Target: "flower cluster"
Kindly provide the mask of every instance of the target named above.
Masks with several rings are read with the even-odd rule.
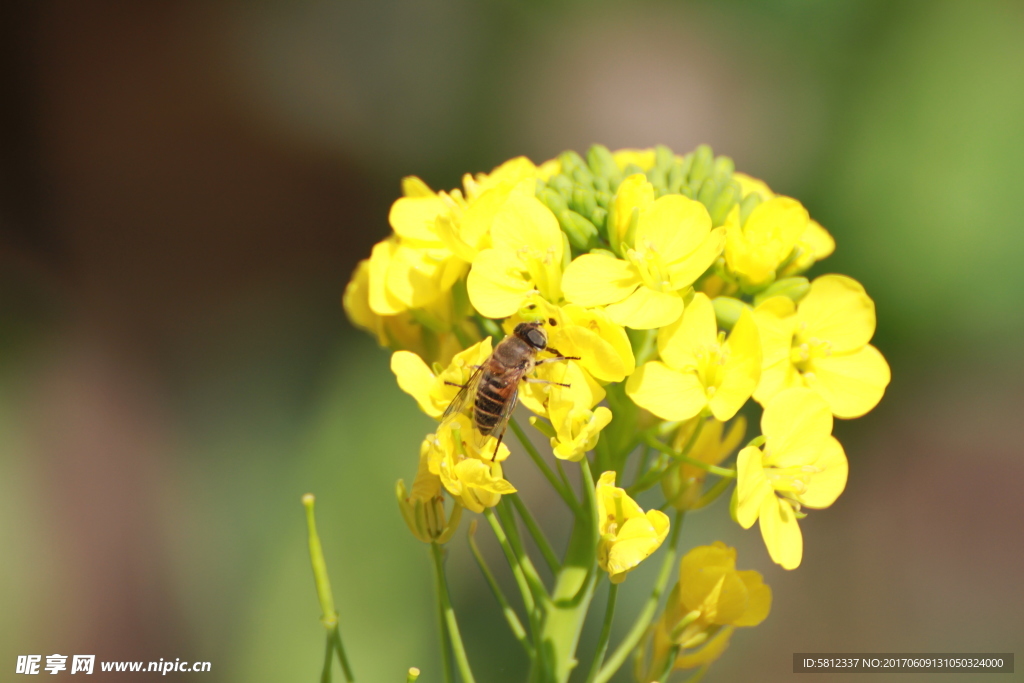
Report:
[[[391,366],[400,387],[439,425],[424,441],[412,495],[398,488],[404,516],[419,539],[436,544],[449,539],[463,508],[484,513],[516,490],[502,470],[510,451],[503,441],[505,418],[517,401],[532,413],[530,423],[547,439],[559,473],[564,461],[581,462],[592,488],[577,502],[569,479],[555,473],[529,441],[523,444],[570,506],[594,504],[597,565],[616,583],[663,544],[670,531],[670,518],[659,510],[644,512],[633,497],[660,483],[665,505],[680,511],[701,509],[732,487],[731,515],[745,529],[757,522],[771,559],[788,570],[801,563],[803,539],[798,522],[807,509],[828,508],[845,488],[848,466],[843,448],[832,434],[833,418],[859,418],[878,404],[890,379],[889,366],[870,341],[875,329],[874,304],[860,284],[845,275],[803,275],[836,248],[834,240],[797,200],[773,193],[764,182],[735,171],[732,161],[703,147],[681,156],[664,147],[613,152],[596,145],[584,157],[569,151],[539,166],[520,156],[485,174],[465,175],[461,188],[436,192],[417,178],[406,178],[388,217],[393,230],[357,268],[342,299],[350,320],[393,351]],[[694,549],[683,559],[679,584],[650,636],[647,675],[709,662],[723,650],[735,626],[752,626],[767,617],[771,594],[757,573],[735,571],[735,551],[719,544]],[[516,339],[521,322],[543,329],[543,344]],[[745,443],[748,416],[759,405],[761,433]],[[452,513],[445,517],[441,491],[454,500]]]

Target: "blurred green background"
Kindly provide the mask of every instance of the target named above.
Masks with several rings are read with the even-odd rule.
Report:
[[[705,680],[790,681],[792,652],[1023,652],[1024,386],[1024,224],[1017,206],[1024,173],[1024,3],[991,1],[533,2],[494,1],[90,2],[9,0],[0,7],[0,587],[0,668],[10,672],[17,654],[94,653],[102,660],[208,659],[211,682],[313,681],[319,675],[323,635],[305,548],[301,493],[314,492],[346,643],[361,681],[401,681],[408,666],[421,666],[425,683],[438,681],[428,552],[406,532],[393,500],[394,480],[413,477],[419,441],[432,424],[394,384],[386,353],[346,323],[338,301],[352,267],[388,230],[386,215],[403,175],[418,174],[436,188],[455,187],[464,171],[483,171],[518,153],[539,161],[598,141],[613,148],[667,144],[682,153],[705,141],[780,192],[799,197],[838,240],[837,253],[813,272],[844,272],[863,282],[878,305],[878,345],[892,364],[894,380],[880,406],[864,419],[836,426],[852,464],[849,486],[837,504],[802,523],[808,547],[800,570],[787,573],[769,562],[758,533],[734,525],[722,504],[687,520],[685,547],[719,538],[739,548],[741,567],[760,569],[776,598],[769,621],[741,632]],[[450,578],[480,682],[522,680],[523,665],[459,536],[451,545]],[[509,465],[509,476],[538,508],[550,499],[522,461]],[[629,615],[651,575],[647,566],[629,579],[619,615]],[[543,521],[557,534],[566,531],[555,515]]]

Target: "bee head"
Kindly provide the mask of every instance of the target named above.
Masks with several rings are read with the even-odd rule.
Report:
[[[517,325],[514,330],[513,334],[524,341],[531,346],[539,350],[544,350],[547,346],[547,337],[541,322],[524,322]]]

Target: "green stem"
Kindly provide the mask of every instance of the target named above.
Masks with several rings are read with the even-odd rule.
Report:
[[[532,623],[534,615],[535,605],[533,594],[527,581],[521,565],[500,523],[492,509],[485,509],[484,515],[491,527],[505,555],[524,602],[524,608]]]
[[[571,509],[575,510],[579,509],[579,504],[569,490],[561,483],[514,418],[510,418],[509,425],[531,458],[551,485]]]
[[[513,513],[505,501],[501,501],[494,509],[501,524],[505,531],[510,544],[523,570],[526,579],[534,595],[536,601],[541,602],[547,598],[547,591],[537,571],[523,545]]]
[[[432,544],[432,553],[435,559],[435,590],[436,598],[438,630],[440,642],[444,683],[455,683],[454,670],[450,642],[447,632],[445,607],[442,595],[446,589],[444,585],[444,576],[441,569],[438,565],[434,548],[437,544]]]
[[[693,510],[699,510],[709,505],[713,502],[732,484],[733,480],[728,478],[723,478],[718,480],[711,488],[706,491],[690,509]]]
[[[321,683],[331,683],[332,679],[332,671],[334,643],[329,634],[326,639],[326,647],[323,666],[321,676]]]
[[[593,683],[599,671],[608,647],[616,600],[617,596],[618,584],[610,584],[604,620],[596,649],[587,679],[587,683]]]
[[[315,513],[315,495],[306,494],[301,498],[306,514],[309,553],[317,592],[322,612],[321,620],[328,632],[328,657],[321,679],[329,681],[331,676],[329,656],[332,649],[336,652],[347,683],[353,683],[354,677],[342,643],[338,621],[338,616],[335,606],[326,563],[316,526]]]
[[[721,477],[736,478],[736,470],[715,466],[690,457],[681,452],[676,451],[669,446],[663,443],[651,434],[645,434],[644,438],[646,443],[659,451],[668,455],[676,459]]]
[[[548,567],[552,574],[556,574],[560,568],[560,563],[557,557],[544,533],[518,494],[514,493],[505,496],[510,499],[517,512],[522,519],[535,543],[543,556]]]
[[[674,522],[671,536],[656,583],[649,597],[629,632],[600,671],[593,683],[606,683],[618,670],[641,640],[654,616],[658,606],[660,598],[667,584],[673,568],[677,550],[676,548],[684,515],[683,511],[678,511]]]
[[[514,636],[524,648],[529,656],[533,658],[533,650],[528,640],[528,636],[521,622],[499,586],[481,553],[475,540],[476,522],[474,521],[470,527],[468,535],[468,540],[471,551],[488,584],[499,603],[508,624]]]
[[[468,660],[448,591],[444,571],[444,551],[442,546],[436,543],[431,544],[437,576],[437,585],[447,633],[451,643],[456,663],[463,683],[476,683],[474,678]]]
[[[335,652],[337,653],[339,662],[342,668],[345,679],[348,683],[352,683],[354,679],[341,639],[340,632],[337,624],[333,629],[330,637],[333,639]]]

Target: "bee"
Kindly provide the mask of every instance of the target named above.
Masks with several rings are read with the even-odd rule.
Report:
[[[460,391],[446,410],[441,421],[442,427],[471,404],[473,423],[481,437],[496,436],[497,441],[492,462],[496,457],[510,417],[517,403],[520,382],[551,384],[567,388],[571,385],[527,376],[537,365],[564,360],[579,360],[579,357],[567,356],[547,345],[547,335],[541,322],[525,322],[517,324],[512,334],[503,339],[495,346],[491,355],[477,369],[464,386],[449,381],[445,384],[462,387]],[[545,350],[554,353],[555,357],[538,359],[538,354]]]

